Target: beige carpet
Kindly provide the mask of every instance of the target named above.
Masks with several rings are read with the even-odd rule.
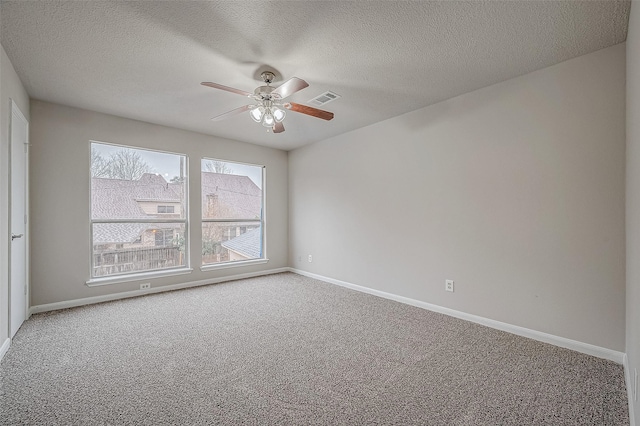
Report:
[[[0,424],[159,425],[223,424],[270,425],[289,424],[364,425],[624,425],[629,423],[622,366],[617,364],[395,302],[363,294],[290,273],[286,273],[36,315],[24,323],[0,365]]]

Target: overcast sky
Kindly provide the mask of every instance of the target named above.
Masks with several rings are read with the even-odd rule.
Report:
[[[180,155],[147,150],[93,142],[91,146],[95,149],[106,159],[112,154],[123,148],[134,150],[146,162],[152,167],[153,172],[162,176],[169,182],[173,177],[180,175]],[[235,175],[247,176],[260,188],[262,188],[262,167],[258,166],[245,165],[239,163],[227,162],[227,166],[231,173]],[[201,165],[198,164],[199,159],[195,161],[191,158],[190,167],[196,167],[200,166],[201,170],[206,171],[204,160]],[[217,160],[224,161],[222,158]]]

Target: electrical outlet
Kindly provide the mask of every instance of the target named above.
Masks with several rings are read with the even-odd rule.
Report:
[[[452,280],[446,280],[445,285],[445,290],[449,292],[454,292],[454,281]]]
[[[311,263],[312,261],[312,255],[310,255],[312,254],[308,255],[308,262]]]
[[[149,283],[143,283],[145,284],[140,284],[140,289],[142,290],[146,289],[150,289],[151,288],[151,284]]]

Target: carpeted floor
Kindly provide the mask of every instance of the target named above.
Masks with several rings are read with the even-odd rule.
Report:
[[[286,273],[35,315],[22,326],[0,366],[0,424],[163,425],[219,424],[270,425],[322,424],[327,425],[624,425],[629,423],[622,365],[406,305],[345,289],[291,273]]]

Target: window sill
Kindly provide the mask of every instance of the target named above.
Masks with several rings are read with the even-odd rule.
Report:
[[[213,264],[201,266],[200,269],[202,271],[207,271],[245,266],[260,264],[264,264],[268,263],[269,259],[259,259],[243,261],[229,262],[224,263],[220,264]]]
[[[191,273],[194,269],[190,268],[180,268],[178,269],[174,269],[155,271],[145,272],[133,274],[120,275],[116,276],[100,278],[96,278],[86,281],[86,286],[92,287],[136,281],[140,281],[148,279],[187,274]]]

